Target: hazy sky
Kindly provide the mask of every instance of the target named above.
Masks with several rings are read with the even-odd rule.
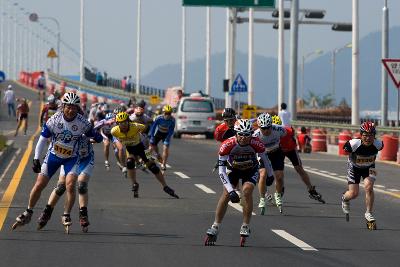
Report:
[[[127,74],[135,74],[136,58],[136,22],[137,0],[85,0],[86,6],[86,59],[101,70],[106,70],[112,75],[118,77]],[[144,75],[160,65],[180,62],[181,52],[181,0],[142,0],[142,74]],[[36,12],[41,16],[52,16],[58,19],[61,25],[62,38],[79,51],[80,0],[14,0],[29,11]],[[329,26],[301,26],[299,33],[300,37],[300,55],[317,49],[321,49],[328,52],[351,41],[351,33],[332,32]],[[192,7],[187,9],[187,60],[205,57],[205,8]],[[352,6],[352,0],[300,0],[300,8],[326,9],[327,13],[325,19],[331,21],[351,22]],[[360,0],[360,38],[371,32],[380,30],[383,0]],[[277,51],[277,31],[272,29],[272,25],[258,24],[255,27],[255,53],[266,56],[276,57]],[[212,8],[212,53],[223,52],[225,48],[225,23],[226,13],[224,8]],[[239,26],[238,39],[238,50],[247,52],[247,24],[243,24]],[[74,61],[63,59],[62,66],[62,74],[78,74],[78,61],[76,57]],[[400,1],[389,0],[391,19],[390,26],[400,25],[400,19],[394,15],[394,10],[400,10]],[[270,13],[262,12],[257,12],[256,17],[271,18]],[[54,29],[50,22],[45,21],[48,27]],[[290,40],[287,32],[286,41]],[[287,8],[291,3],[285,2]]]

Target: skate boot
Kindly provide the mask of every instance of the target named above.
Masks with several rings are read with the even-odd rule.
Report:
[[[134,183],[132,187],[132,191],[134,195],[134,198],[138,198],[139,196],[139,185],[138,183]]]
[[[110,166],[109,161],[105,161],[104,165],[105,165],[106,170],[109,171],[110,170]]]
[[[177,198],[175,199],[179,199],[179,196],[176,194],[175,193],[173,189],[168,186],[166,186],[163,188],[164,192],[165,192],[171,196]]]
[[[240,246],[243,247],[245,246],[246,238],[249,237],[250,233],[250,230],[249,225],[242,225],[240,231]]]
[[[314,199],[324,204],[325,204],[325,202],[322,198],[322,195],[318,193],[315,189],[315,186],[312,186],[310,190],[308,191],[309,193],[309,197],[312,199]]]
[[[345,200],[344,195],[342,195],[342,207],[343,213],[344,213],[346,217],[346,221],[349,221],[350,204],[349,200]]]
[[[218,231],[219,233],[219,227],[217,225],[213,224],[210,229],[208,229],[206,233],[207,235],[205,239],[205,246],[214,246],[216,241],[217,241]]]
[[[376,230],[377,228],[376,221],[372,214],[373,213],[367,212],[365,214],[366,224],[368,229],[371,230]]]
[[[53,208],[51,206],[47,205],[46,206],[45,208],[39,217],[38,219],[38,223],[37,230],[41,230],[47,223],[50,219],[53,211]]]
[[[12,225],[12,230],[15,230],[17,227],[22,226],[29,223],[31,220],[31,219],[33,212],[32,210],[28,210],[28,209],[26,210],[16,218],[16,222]]]
[[[68,234],[69,234],[70,230],[70,226],[72,225],[72,221],[70,215],[71,214],[63,214],[61,218],[61,221],[65,229],[65,233]]]
[[[279,210],[280,214],[281,213],[283,212],[282,205],[283,204],[282,199],[282,193],[275,192],[274,194],[275,204]]]
[[[82,231],[82,232],[87,233],[88,231],[88,227],[90,224],[88,218],[87,208],[85,207],[81,207],[79,211],[79,219]]]
[[[167,165],[162,163],[160,167],[160,168],[162,171],[166,171],[167,167],[165,166]]]
[[[116,161],[118,162],[116,163],[120,170],[122,171],[123,167],[120,162]]]
[[[272,204],[274,204],[274,197],[270,194],[266,193],[265,196],[266,200]]]
[[[259,205],[258,206],[260,209],[260,215],[264,215],[265,211],[265,205],[266,207],[265,198],[263,197],[261,197],[259,201]]]
[[[126,179],[127,177],[128,171],[126,167],[123,167],[121,171],[122,171],[122,173]]]

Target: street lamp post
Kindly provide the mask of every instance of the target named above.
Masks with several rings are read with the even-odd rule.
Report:
[[[387,126],[388,110],[388,76],[386,71],[383,65],[381,67],[381,126]],[[387,4],[387,0],[384,0],[384,6],[382,12],[383,12],[382,21],[382,59],[388,58],[389,52],[389,10]]]
[[[331,65],[332,63],[331,81],[331,91],[332,97],[334,100],[335,102],[336,84],[336,55],[341,51],[347,48],[351,48],[353,44],[349,43],[344,46],[339,48],[334,49],[332,52]]]
[[[302,100],[304,97],[305,79],[305,74],[304,76],[305,70],[305,62],[307,59],[308,58],[315,54],[316,55],[320,55],[324,52],[322,50],[318,49],[314,51],[302,56],[302,60],[301,71],[302,75],[301,82],[301,96]]]
[[[57,41],[57,73],[59,76],[60,72],[60,45],[61,35],[60,28],[60,24],[57,19],[56,19],[53,17],[40,17],[35,13],[33,13],[29,15],[29,17],[30,21],[35,22],[39,21],[40,20],[50,20],[54,22],[56,24],[57,28],[57,35],[56,33]]]

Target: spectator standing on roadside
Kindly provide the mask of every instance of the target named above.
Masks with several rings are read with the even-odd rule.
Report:
[[[8,85],[7,89],[4,96],[4,102],[7,104],[8,108],[8,116],[11,117],[11,115],[16,116],[15,107],[15,93],[14,93],[12,85]]]
[[[103,82],[104,86],[108,86],[108,75],[106,71],[105,70],[103,74],[104,80],[104,84]]]
[[[132,92],[131,91],[132,87],[131,89],[132,83],[132,79],[131,75],[129,75],[126,80],[126,87],[128,92]]]
[[[124,91],[126,88],[126,84],[127,78],[128,77],[124,76],[121,82],[121,86]]]
[[[282,121],[282,125],[285,126],[290,126],[291,124],[291,113],[286,110],[287,109],[287,105],[286,103],[282,103],[281,106],[281,110],[280,110],[278,115],[281,119]]]

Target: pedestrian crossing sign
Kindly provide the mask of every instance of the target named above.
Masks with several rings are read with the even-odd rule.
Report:
[[[57,58],[58,56],[56,52],[53,48],[51,48],[48,53],[47,56],[49,58]]]
[[[232,85],[231,90],[233,92],[239,92],[239,93],[243,92],[247,92],[247,85],[245,81],[241,75],[239,74],[238,74]]]

